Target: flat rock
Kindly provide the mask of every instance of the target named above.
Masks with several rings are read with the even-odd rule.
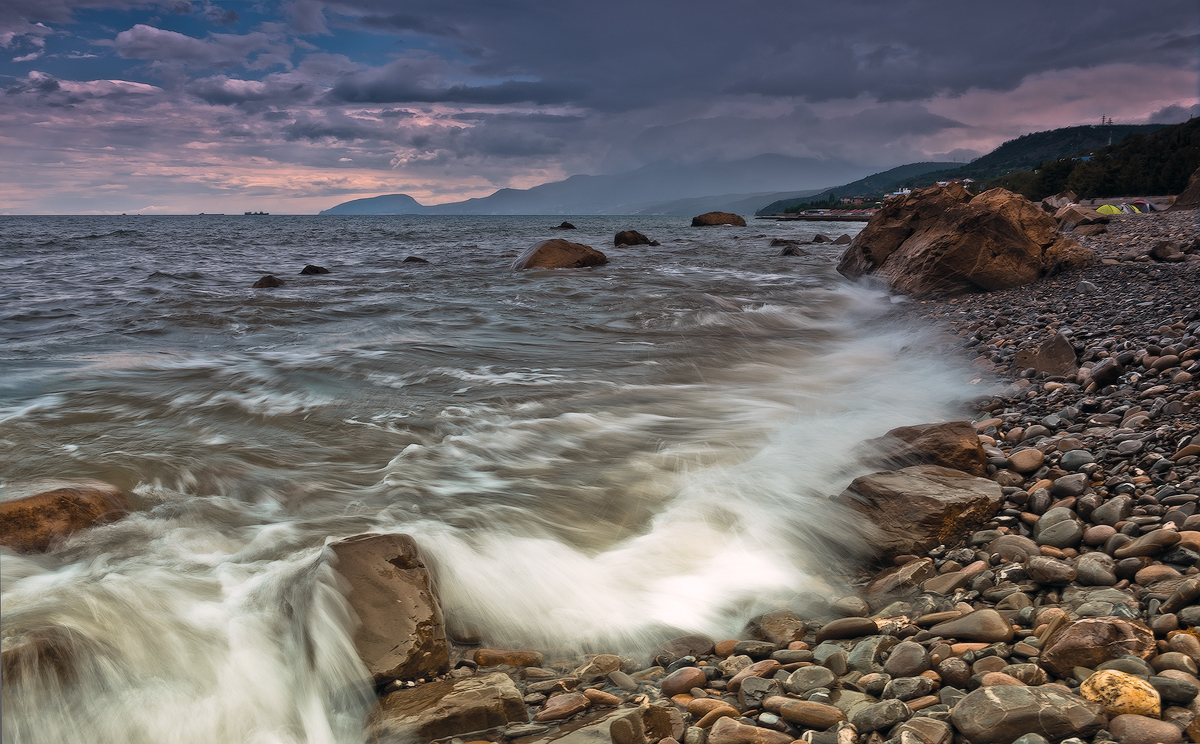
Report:
[[[831,621],[820,628],[816,634],[816,642],[820,643],[829,640],[852,639],[879,633],[878,625],[870,618],[854,617],[847,617]]]
[[[544,662],[543,654],[533,650],[481,648],[474,651],[473,660],[479,665],[485,667],[505,665],[517,667],[540,667]]]
[[[990,609],[982,609],[968,614],[960,618],[937,624],[930,629],[932,634],[957,639],[961,641],[975,641],[987,643],[998,642],[1006,642],[1012,639],[1014,631],[1008,620],[998,611]]]
[[[716,211],[699,215],[693,218],[691,222],[691,226],[703,226],[732,225],[746,227],[746,221],[740,216],[735,214]]]
[[[563,720],[583,711],[590,707],[592,701],[583,693],[569,692],[549,698],[543,707],[534,717],[534,722],[541,722]]]
[[[907,554],[921,555],[940,544],[952,544],[977,529],[996,514],[1003,499],[1001,487],[995,482],[960,471],[935,465],[917,465],[893,471],[875,473],[858,477],[835,500],[864,516],[874,528],[870,540],[883,558]]]
[[[1104,727],[1107,719],[1100,706],[1055,686],[1038,687],[1016,686],[997,686],[980,688],[970,693],[953,707],[950,714],[950,722],[973,744],[1008,744],[1023,735],[1034,734],[1056,741],[1070,737],[1088,738]]]
[[[429,574],[416,542],[407,534],[370,534],[351,537],[326,546],[325,556],[347,583],[346,599],[360,622],[354,633],[354,643],[361,659],[377,683],[396,679],[407,680],[437,676],[448,670],[449,651],[441,609],[433,590]]]
[[[410,737],[425,741],[479,731],[512,723],[527,723],[529,718],[519,690],[507,675],[498,672],[468,678],[427,683],[414,688],[399,690],[382,697],[368,724],[369,734],[383,740],[393,737]]]
[[[824,730],[836,725],[840,722],[846,720],[845,714],[835,706],[809,701],[798,701],[792,700],[783,704],[780,709],[780,715],[787,721],[809,728],[820,730]]]

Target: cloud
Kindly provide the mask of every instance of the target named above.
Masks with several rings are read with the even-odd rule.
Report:
[[[258,51],[278,64],[286,64],[288,49],[266,33],[258,32],[243,35],[229,34],[211,34],[205,39],[199,39],[176,32],[138,23],[130,29],[120,32],[115,38],[114,47],[120,58],[139,59],[169,62],[198,62],[217,67],[228,67],[249,65],[248,56]]]
[[[208,103],[218,105],[236,105],[250,103],[263,103],[288,104],[310,100],[315,95],[316,89],[307,79],[294,74],[270,75],[262,81],[231,78],[221,75],[198,79],[188,84],[186,88],[187,92]]]
[[[1149,114],[1147,118],[1147,123],[1171,124],[1182,123],[1194,117],[1200,116],[1200,104],[1194,104],[1190,106],[1185,106],[1176,104],[1172,104],[1157,110]]]
[[[449,75],[447,67],[442,61],[425,57],[408,57],[379,68],[351,72],[340,77],[329,92],[327,100],[332,103],[427,103],[502,104],[523,103],[552,104],[565,102],[571,98],[570,92],[560,85],[552,83],[510,80],[497,83],[477,85],[459,84],[438,84]]]

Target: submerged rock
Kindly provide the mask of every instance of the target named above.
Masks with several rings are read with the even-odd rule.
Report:
[[[131,511],[131,506],[121,490],[108,484],[96,484],[65,487],[9,501],[0,502],[0,544],[20,553],[44,552],[75,532],[119,519]]]
[[[393,680],[409,680],[432,677],[444,673],[448,669],[449,653],[441,609],[432,587],[430,577],[415,541],[406,534],[369,534],[352,537],[327,545],[327,558],[349,586],[346,596],[360,623],[353,636],[356,650],[377,684]]]
[[[307,264],[299,273],[302,275],[318,275],[331,273],[328,269],[317,265]]]
[[[512,264],[512,270],[570,268],[582,268],[606,264],[608,260],[604,254],[586,245],[571,242],[561,239],[552,239],[530,248],[520,255]]]
[[[901,427],[890,430],[882,437],[865,442],[864,449],[873,450],[886,459],[905,464],[928,463],[966,472],[972,475],[983,477],[987,475],[988,458],[981,445],[975,427],[968,421],[952,422]]]
[[[701,226],[732,225],[746,227],[745,219],[738,215],[724,212],[714,211],[697,216],[692,219],[691,226]]]
[[[250,288],[273,288],[283,286],[286,284],[284,281],[272,275],[265,275],[255,282]]]
[[[616,233],[614,240],[614,245],[618,246],[622,245],[629,246],[644,245],[657,246],[659,242],[650,240],[648,237],[637,231],[633,230],[627,230]]]

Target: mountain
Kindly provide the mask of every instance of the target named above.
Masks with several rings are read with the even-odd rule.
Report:
[[[639,209],[635,214],[648,215],[671,215],[692,216],[711,211],[720,211],[738,214],[748,214],[757,213],[763,206],[780,200],[799,199],[822,193],[822,189],[811,189],[800,191],[776,192],[764,192],[745,194],[727,194],[674,200],[652,204]]]
[[[807,198],[817,194],[833,193],[840,197],[861,197],[872,196],[891,192],[908,183],[911,179],[929,172],[943,170],[956,164],[947,162],[923,162],[899,166],[835,188],[806,193],[772,202],[756,211],[760,215],[781,214],[786,209],[805,202]]]
[[[1067,189],[1073,191],[1081,198],[1100,198],[1178,194],[1186,188],[1190,176],[1200,165],[1200,116],[1180,124],[1160,127],[1150,133],[1134,132],[1112,145],[1071,153],[1069,157],[1059,157],[1039,162],[1034,169],[1006,174],[988,183],[987,187],[1002,186],[1036,201]]]
[[[843,162],[769,154],[736,161],[712,161],[694,164],[656,163],[628,172],[610,175],[575,175],[561,181],[544,184],[527,189],[501,189],[488,196],[447,204],[423,206],[407,195],[399,194],[348,201],[319,213],[323,215],[354,214],[420,214],[443,215],[486,214],[574,215],[593,214],[686,213],[673,211],[684,207],[677,205],[663,213],[663,205],[687,199],[716,198],[721,204],[747,201],[747,205],[809,190],[815,193],[824,186],[862,173],[865,169]],[[723,194],[730,198],[710,196],[715,194]]]

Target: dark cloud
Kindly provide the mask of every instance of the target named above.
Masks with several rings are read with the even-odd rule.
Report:
[[[120,57],[165,62],[196,62],[219,68],[248,65],[250,54],[258,52],[285,56],[287,50],[279,44],[277,39],[265,33],[257,32],[242,35],[234,34],[210,34],[204,39],[195,38],[184,34],[143,24],[138,24],[127,30],[118,33],[114,42],[114,49]]]
[[[237,79],[219,75],[193,81],[186,88],[187,92],[208,103],[219,105],[236,105],[248,103],[288,104],[310,100],[315,95],[316,89],[312,84],[289,75],[271,76],[262,81]]]
[[[1187,107],[1175,105],[1170,105],[1162,108],[1150,114],[1147,119],[1148,123],[1171,124],[1181,123],[1187,121],[1193,117],[1200,116],[1200,104]]]
[[[407,102],[426,103],[502,104],[523,103],[550,104],[566,102],[572,97],[566,87],[552,83],[516,81],[511,80],[493,84],[474,85],[462,84],[440,86],[430,79],[432,70],[426,60],[402,59],[383,67],[361,72],[353,72],[343,76],[334,84],[327,97],[330,103],[401,103]]]

